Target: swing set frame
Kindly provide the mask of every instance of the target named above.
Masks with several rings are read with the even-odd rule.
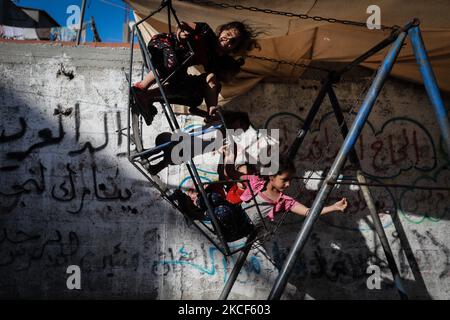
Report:
[[[254,231],[248,235],[245,243],[232,250],[229,245],[219,222],[215,216],[213,207],[208,198],[205,189],[205,185],[222,185],[234,183],[245,183],[253,194],[249,181],[244,179],[207,182],[202,181],[192,157],[185,163],[195,188],[207,206],[207,215],[212,224],[212,228],[203,220],[195,220],[176,203],[173,196],[157,175],[153,175],[148,172],[149,162],[146,158],[159,152],[170,143],[166,143],[149,149],[144,149],[142,138],[142,122],[139,115],[132,107],[132,77],[134,58],[134,50],[132,49],[130,55],[130,64],[128,77],[129,93],[127,132],[127,157],[134,167],[140,171],[151,184],[155,188],[160,192],[162,197],[166,200],[177,210],[181,212],[188,221],[192,224],[225,256],[230,256],[240,251],[249,250],[254,243],[275,233],[280,224],[271,229],[264,223],[265,232],[261,232],[260,227],[255,225]],[[166,118],[173,133],[181,130],[170,102],[169,98],[164,89],[164,84],[193,57],[192,47],[189,43],[191,54],[171,73],[165,79],[161,79],[156,70],[150,53],[147,49],[142,35],[138,27],[152,16],[166,8],[168,12],[169,30],[170,32],[172,15],[179,27],[180,22],[170,0],[163,0],[161,6],[133,26],[132,30],[131,47],[134,47],[135,35],[137,37],[143,60],[143,71],[152,71],[155,77],[155,81],[159,89],[161,96],[158,101],[161,105]],[[187,133],[192,137],[205,134],[215,130],[226,130],[225,118],[219,109],[221,124],[216,126],[204,128]],[[257,201],[253,198],[252,200],[260,220],[264,221]],[[130,150],[133,143],[136,147],[136,152]],[[151,160],[158,159],[158,155]],[[227,138],[232,139],[228,134]]]
[[[411,42],[418,65],[423,78],[425,87],[437,119],[444,144],[450,159],[450,127],[447,112],[441,98],[435,77],[421,36],[418,19],[414,19],[403,27],[394,29],[388,37],[339,70],[329,72],[305,120],[288,152],[291,159],[295,158],[326,96],[328,96],[344,141],[317,195],[289,253],[285,260],[268,298],[270,300],[280,299],[294,266],[312,231],[313,226],[318,219],[327,198],[335,186],[347,183],[338,181],[339,174],[348,158],[355,169],[357,182],[351,184],[360,186],[377,234],[381,243],[400,298],[404,300],[408,299],[408,295],[402,284],[402,279],[380,219],[367,181],[354,147],[381,90],[393,66],[407,36],[411,37]],[[163,100],[161,104],[165,115],[172,131],[181,130],[164,89],[163,85],[179,68],[163,80],[159,78],[138,26],[167,7],[168,11],[169,33],[171,30],[171,15],[179,26],[180,22],[170,0],[163,0],[159,8],[137,23],[132,28],[130,66],[128,78],[129,86],[128,125],[127,129],[129,161],[138,169],[173,207],[183,213],[212,244],[226,256],[241,252],[219,298],[223,300],[227,298],[254,243],[273,234],[281,223],[272,231],[267,230],[263,236],[258,237],[259,230],[255,229],[247,238],[245,245],[233,251],[229,247],[209,201],[204,187],[192,158],[186,162],[186,166],[197,190],[207,206],[207,212],[214,229],[209,228],[202,220],[198,225],[175,203],[157,176],[150,175],[146,169],[145,155],[151,151],[144,149],[136,134],[139,130],[139,115],[133,111],[131,105],[134,37],[137,36],[144,62],[143,67],[153,72]],[[346,122],[333,86],[338,83],[343,75],[388,46],[391,46],[375,77],[373,82],[350,128]],[[207,184],[221,184],[241,182],[249,182],[246,180],[207,182]],[[258,215],[262,218],[258,204],[253,196]],[[132,142],[137,148],[137,153],[130,152]],[[221,245],[214,240],[212,234],[216,235]],[[222,116],[222,129],[227,128]],[[183,65],[192,57],[193,53],[184,61]],[[133,125],[133,136],[130,132]],[[205,228],[210,231],[205,233]],[[200,134],[207,132],[202,130]]]

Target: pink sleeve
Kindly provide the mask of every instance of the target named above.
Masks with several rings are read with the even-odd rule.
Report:
[[[270,211],[268,215],[269,219],[273,221],[274,219],[274,215],[279,213],[286,212],[290,211],[298,202],[293,198],[286,195],[282,195],[282,196],[271,211]]]
[[[290,211],[297,203],[298,205],[298,201],[297,201],[293,198],[286,195],[283,195],[282,199],[283,205],[285,211]]]
[[[252,199],[252,190],[254,195],[256,195],[264,188],[266,181],[258,176],[254,175],[244,175],[240,177],[243,180],[248,180],[251,188],[246,187],[245,190],[241,196],[241,200],[246,202]]]

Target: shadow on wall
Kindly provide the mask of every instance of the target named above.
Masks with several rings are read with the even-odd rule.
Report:
[[[158,295],[158,277],[151,272],[151,266],[164,245],[158,234],[165,215],[174,213],[171,209],[134,169],[126,158],[126,138],[117,131],[126,126],[126,94],[117,94],[118,90],[126,92],[123,70],[119,74],[122,82],[113,88],[91,79],[87,84],[73,84],[78,76],[70,78],[56,73],[57,65],[49,64],[48,69],[55,68],[55,73],[49,71],[25,84],[25,77],[5,77],[0,87],[1,124],[0,143],[2,151],[0,170],[2,184],[0,188],[0,297],[5,298],[137,298],[156,299]],[[81,278],[82,290],[69,290],[65,284],[69,276],[65,271],[69,265],[79,265],[82,271]],[[88,95],[82,92],[86,87],[100,93]],[[50,82],[45,77],[49,74],[57,75]]]
[[[57,76],[59,65],[51,65],[57,78],[36,80],[26,84],[23,78],[4,78],[0,88],[1,123],[0,144],[2,151],[0,173],[2,184],[0,188],[0,296],[7,298],[159,298],[161,278],[164,274],[166,265],[159,264],[162,274],[155,273],[155,261],[161,260],[160,253],[165,251],[164,239],[160,238],[160,228],[166,221],[164,217],[171,209],[128,162],[125,156],[126,138],[117,132],[126,125],[126,94],[117,96],[117,86],[111,87],[109,82],[97,79],[87,83],[76,74],[71,80],[69,67]],[[349,213],[346,217],[334,214],[320,219],[290,280],[302,297],[304,293],[316,299],[346,298],[351,299],[398,298],[389,280],[383,281],[383,291],[369,291],[366,285],[368,264],[379,264],[384,274],[389,274],[380,245],[372,231],[365,204],[359,192],[349,187],[341,187],[335,191],[329,203],[345,195],[350,203]],[[410,267],[415,280],[405,282],[406,289],[416,298],[429,298],[421,273],[423,266],[432,264],[439,279],[448,277],[450,250],[431,232],[408,228],[408,236],[401,225],[406,221],[411,224],[448,219],[448,192],[418,193],[410,191],[395,192],[387,187],[374,189],[379,212],[390,212],[381,216],[402,272],[406,273]],[[413,119],[396,117],[389,120],[378,131],[368,126],[363,134],[365,140],[356,149],[373,181],[395,177],[414,168],[416,183],[448,181],[448,169],[440,168],[436,160],[439,148],[427,130]],[[297,161],[300,176],[304,176],[308,170],[321,170],[330,163],[339,144],[331,144],[332,152],[321,147],[339,135],[331,130],[319,130],[309,137]],[[266,244],[266,251],[277,266],[281,265],[301,225],[299,218],[291,217],[273,240]],[[66,286],[66,267],[72,264],[78,265],[83,269],[82,283],[83,291],[69,291]],[[302,191],[297,196],[302,203],[310,206],[318,187],[296,185],[293,189]],[[444,259],[435,264],[424,255],[419,262],[418,250],[431,247]],[[319,123],[336,127],[331,117],[324,115]],[[120,84],[120,92],[126,92],[125,79]],[[421,214],[423,205],[433,214]],[[331,155],[318,165],[323,153]],[[215,269],[214,263],[211,269],[202,269],[203,274]],[[275,122],[269,127],[285,128]],[[180,252],[186,264],[185,253],[181,247]],[[408,244],[412,239],[421,246]],[[287,126],[290,122],[274,117],[282,122]],[[206,248],[201,259],[208,255]],[[290,125],[291,131],[299,125]],[[112,79],[117,75],[106,74]],[[429,210],[431,204],[437,210]],[[71,97],[91,97],[77,99]]]
[[[354,196],[350,198],[348,190],[340,190],[330,197],[329,203],[343,196],[349,197],[349,202],[353,203],[346,214],[334,213],[320,219],[316,224],[312,233],[289,279],[289,283],[297,288],[299,295],[307,299],[398,299],[399,297],[392,281],[392,277],[380,244],[375,233],[367,229],[360,229],[361,225],[356,217],[350,217],[352,209],[357,200]],[[285,223],[272,240],[264,245],[266,252],[279,271],[294,242],[304,219],[294,216],[286,219]],[[400,267],[402,274],[408,272],[411,264],[414,275],[419,280],[404,280],[403,284],[411,298],[420,299],[430,299],[430,297],[413,254],[411,260],[401,259]],[[369,275],[368,268],[371,264],[379,267],[381,272],[380,288],[371,289],[367,286]],[[355,214],[367,223],[368,228],[372,227],[367,215],[367,208]],[[310,206],[316,192],[303,195],[300,201]],[[391,221],[387,216],[383,220],[387,232],[391,237],[395,232],[392,226],[387,226]],[[403,255],[403,250],[397,247],[393,254],[397,257]],[[396,242],[401,240],[397,235]]]

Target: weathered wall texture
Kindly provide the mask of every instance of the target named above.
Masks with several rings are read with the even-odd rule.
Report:
[[[128,49],[76,48],[36,45],[0,44],[1,161],[0,166],[0,298],[62,298],[217,299],[234,263],[235,257],[226,259],[161,198],[126,158],[126,138],[117,131],[126,127]],[[356,187],[341,186],[333,192],[331,201],[346,195],[350,204],[347,214],[332,214],[320,219],[290,280],[285,298],[341,299],[398,299],[380,244],[371,228],[371,221],[361,194]],[[450,169],[444,157],[438,131],[424,89],[415,85],[389,80],[356,147],[365,171],[375,182],[450,187]],[[423,191],[382,187],[372,189],[388,237],[405,280],[405,286],[413,298],[449,299],[450,295],[450,250],[448,246],[450,195],[448,191]],[[280,128],[285,145],[289,143],[317,93],[320,82],[312,78],[302,80],[297,84],[262,83],[244,96],[230,103],[227,108],[248,110],[256,127]],[[265,244],[265,250],[252,252],[231,294],[231,299],[266,299],[277,275],[277,270],[302,223],[300,217],[289,217],[278,235]],[[342,140],[327,100],[298,156],[298,175],[305,175],[307,170],[324,170],[331,162]],[[362,73],[343,82],[335,88],[345,110],[350,110],[368,78]],[[312,205],[318,181],[311,180],[306,184],[296,181],[291,191],[306,205]],[[369,264],[378,264],[382,270],[382,290],[368,290],[366,269]],[[68,290],[66,268],[70,265],[80,265],[82,290]],[[176,184],[185,184],[187,175],[184,169],[172,167],[165,174]],[[160,113],[147,135],[153,135],[168,128]],[[216,178],[208,166],[200,166],[202,175],[210,179]],[[182,120],[184,126],[195,124],[198,119],[192,118]]]

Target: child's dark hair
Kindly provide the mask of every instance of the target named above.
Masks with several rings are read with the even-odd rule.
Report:
[[[247,131],[251,124],[249,117],[247,112],[237,111],[229,111],[225,110],[222,112],[225,122],[227,128],[236,130],[238,129],[242,129],[243,131]]]
[[[245,62],[244,58],[240,58],[236,59],[230,56],[226,55],[223,56],[219,57],[218,57],[216,69],[216,73],[220,81],[228,82],[230,77],[231,78],[233,77],[240,72],[241,67]]]
[[[257,169],[256,165],[248,163],[243,163],[241,164],[237,164],[236,166],[236,170],[240,168],[240,167],[245,165],[247,168],[247,174],[249,175],[253,175],[257,173]]]
[[[257,31],[244,22],[238,21],[233,21],[228,23],[221,25],[216,29],[216,34],[219,36],[221,32],[225,30],[235,29],[240,33],[239,41],[236,47],[233,51],[234,54],[244,51],[249,51],[256,48],[260,48],[255,38],[259,35],[264,32]]]
[[[278,161],[278,168],[276,172],[273,172],[267,175],[264,176],[267,180],[270,176],[274,176],[282,174],[284,172],[288,172],[292,174],[296,174],[296,169],[294,164],[292,160],[286,155],[280,155]],[[260,172],[262,171],[260,167]],[[273,165],[273,163],[270,164]]]
[[[279,163],[278,171],[273,175],[278,175],[283,173],[284,172],[288,172],[294,174],[296,171],[295,166],[293,162],[288,156],[284,155],[280,155],[278,165]]]

